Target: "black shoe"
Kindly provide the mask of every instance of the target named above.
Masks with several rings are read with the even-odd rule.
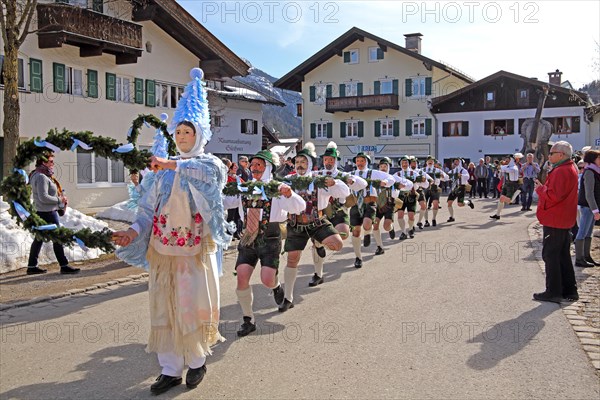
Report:
[[[389,231],[389,235],[390,239],[393,239],[391,240],[395,239],[395,230],[393,228]]]
[[[414,234],[415,232],[414,228],[410,230],[409,229],[408,234],[411,239],[414,238]]]
[[[314,287],[318,285],[323,283],[324,281],[322,277],[320,277],[315,273],[312,278],[309,284],[310,287]]]
[[[274,299],[277,305],[281,305],[284,300],[284,291],[280,284],[277,287],[273,289],[273,291]]]
[[[357,268],[362,268],[362,261],[361,259],[357,257],[355,260],[354,267]]]
[[[42,269],[38,267],[28,267],[27,270],[26,274],[28,275],[32,275],[48,273],[46,269]]]
[[[326,251],[324,247],[322,246],[320,247],[316,247],[316,252],[320,258],[325,258],[326,256]]]
[[[186,374],[186,386],[190,389],[194,389],[200,384],[204,377],[207,371],[205,364],[201,367],[197,368],[190,368]]]
[[[472,201],[470,199],[467,203],[468,206],[472,209],[474,209],[474,205]]]
[[[522,206],[521,211],[527,211],[527,210],[524,206],[523,208]]]
[[[76,274],[80,272],[80,269],[78,268],[74,268],[67,265],[68,266],[65,266],[60,268],[60,273],[63,274]]]
[[[419,222],[418,224],[417,222],[417,227],[422,230],[423,228],[423,224]]]
[[[284,312],[294,307],[294,304],[287,299],[284,299],[283,303],[279,306],[278,311],[280,312]]]
[[[434,218],[432,221],[432,226],[434,226],[434,228],[437,224],[436,220]]]
[[[532,211],[531,207],[527,207],[526,210],[528,211]]]
[[[371,238],[370,234],[365,234],[364,237],[364,245],[365,247],[369,247],[371,242]]]
[[[453,222],[456,220],[452,217],[451,217],[446,221],[449,222]]]
[[[577,267],[584,268],[594,267],[596,265],[592,263],[591,263],[586,260],[582,258],[583,259],[576,259],[575,264],[573,264]]]
[[[384,249],[382,247],[378,246],[377,247],[377,248],[375,252],[375,255],[380,255],[384,254]]]
[[[500,218],[501,217],[497,215],[493,215],[489,217],[492,219],[494,219],[499,220]]]
[[[181,384],[183,379],[180,377],[174,377],[162,374],[156,379],[156,383],[152,384],[150,389],[153,394],[157,395],[163,393],[167,391],[171,388]]]
[[[562,301],[562,297],[552,296],[546,293],[547,292],[542,292],[540,293],[534,293],[533,296],[533,300],[547,302],[559,303]]]
[[[575,294],[563,295],[563,299],[568,302],[574,302],[579,300],[579,296],[578,293],[573,293]]]
[[[237,336],[242,337],[246,336],[251,333],[255,331],[256,331],[256,326],[255,324],[251,322],[251,317],[248,317],[244,316],[243,319],[243,323],[240,328],[241,329],[237,331]]]
[[[407,239],[407,237],[406,233],[402,232],[400,235],[399,240],[402,240],[400,241]]]
[[[430,227],[430,225],[429,221],[426,220],[425,225],[424,223],[424,227]]]

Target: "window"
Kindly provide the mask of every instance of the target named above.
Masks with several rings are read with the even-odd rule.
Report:
[[[415,118],[406,120],[406,136],[432,136],[432,120],[429,118],[417,117]]]
[[[131,79],[129,78],[122,77],[116,76],[116,101],[127,103],[132,103],[131,88]]]
[[[358,121],[347,121],[346,124],[346,137],[351,138],[358,138]]]
[[[244,134],[257,134],[258,132],[258,121],[250,119],[242,119],[241,122],[241,133]]]
[[[328,92],[331,92],[331,85],[322,84],[318,84],[310,87],[310,101],[316,104],[323,104],[326,102],[326,98],[332,96],[327,96]]]
[[[486,91],[484,95],[484,108],[488,109],[495,108],[495,100],[496,102],[495,95],[495,91]]]
[[[499,136],[514,135],[514,120],[484,120],[484,135]]]
[[[546,118],[553,126],[554,133],[559,135],[562,134],[580,133],[580,117],[557,117],[555,118]]]
[[[417,76],[405,80],[405,97],[419,97],[428,96],[432,95],[432,77],[425,77]]]
[[[384,58],[384,54],[383,50],[379,47],[369,47],[369,62],[376,62]]]
[[[358,94],[358,82],[347,82],[349,83],[345,83],[345,96],[357,96]]]
[[[323,139],[332,138],[332,128],[333,124],[331,122],[323,121],[312,123],[310,125],[310,135],[311,139]]]
[[[381,123],[381,136],[384,137],[392,137],[393,135],[393,121],[391,120],[382,120]]]
[[[18,59],[18,77],[17,82],[18,88],[23,89],[25,89],[24,74],[24,63],[23,59],[19,58]],[[3,72],[4,64],[4,55],[0,55],[0,85],[4,85],[4,76]]]
[[[389,94],[393,93],[392,80],[381,80],[380,83],[380,94]]]
[[[212,127],[221,127],[222,125],[222,116],[218,115],[214,115],[216,116],[211,116],[211,121]]]
[[[425,135],[425,119],[413,119],[412,122],[412,135],[414,136],[421,135]]]
[[[316,123],[316,138],[319,139],[323,138],[327,138],[327,123],[325,122],[319,122],[321,123]]]
[[[211,80],[206,80],[207,88],[209,88],[217,90],[223,90],[223,81]]]
[[[425,94],[425,80],[424,76],[419,78],[413,78],[412,81],[412,92],[413,96],[424,96]]]
[[[466,121],[453,121],[449,122],[443,122],[442,127],[442,136],[447,137],[454,137],[469,136],[468,127],[470,122]]]
[[[352,49],[354,50],[350,50],[343,53],[343,57],[344,63],[351,64],[355,64],[359,63],[359,50],[357,49]]]
[[[171,108],[176,108],[176,106],[183,93],[183,87],[176,85],[164,83],[158,83],[158,81],[155,85],[156,97],[156,107]]]
[[[125,182],[125,169],[122,161],[117,161],[97,156],[93,152],[79,149],[77,151],[77,184],[112,184]]]
[[[398,137],[400,133],[399,128],[399,120],[386,118],[379,120],[375,120],[374,129],[374,137],[380,137],[385,139],[389,139],[394,137]]]
[[[520,106],[524,106],[528,107],[529,105],[529,89],[517,89],[517,105]]]

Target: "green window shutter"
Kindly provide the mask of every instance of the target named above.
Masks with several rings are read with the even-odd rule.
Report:
[[[345,136],[346,138],[346,123],[344,122],[340,122],[340,137],[344,138]]]
[[[345,63],[349,63],[350,61],[350,52],[348,51],[343,53],[343,62]]]
[[[406,136],[412,136],[412,121],[411,119],[407,119],[406,122]]]
[[[332,138],[333,128],[333,123],[329,122],[327,124],[327,138]]]
[[[412,95],[412,79],[405,79],[405,96],[407,97],[411,97]]]
[[[358,137],[364,137],[364,123],[363,121],[359,121],[358,124]]]
[[[146,96],[146,100],[145,105],[149,107],[156,107],[156,96],[155,81],[153,80],[146,80],[145,83]]]
[[[392,81],[393,87],[393,94],[397,95],[398,93],[399,95],[399,83],[397,79],[395,79]]]
[[[398,120],[393,120],[393,136],[395,137],[399,137],[400,133],[399,125],[400,127],[400,121]]]
[[[443,122],[442,127],[442,134],[444,137],[448,137],[450,134],[450,123],[448,122]],[[463,123],[463,133],[464,131],[464,121]]]
[[[310,102],[314,102],[316,99],[316,87],[314,86],[310,86],[309,93],[309,100]]]
[[[364,83],[361,82],[357,83],[357,94],[358,96],[362,96],[363,94],[363,84]]]
[[[135,94],[134,98],[136,104],[143,104],[144,102],[144,97],[143,99],[144,93],[144,84],[143,79],[137,78],[134,79]]]
[[[311,123],[310,126],[310,135],[311,139],[317,138],[316,137],[316,123]]]
[[[380,137],[381,135],[381,121],[377,120],[374,123],[374,136],[376,137]]]
[[[332,85],[326,85],[326,98],[331,98],[332,96]]]
[[[462,124],[462,136],[468,136],[469,134],[469,122],[467,121],[463,121]]]
[[[581,129],[580,126],[580,117],[573,117],[572,122],[571,132],[574,133],[579,133]]]
[[[375,81],[374,84],[374,93],[375,95],[379,95],[380,93],[380,86],[381,82],[379,81]]]
[[[103,13],[103,0],[93,0],[92,3],[92,7],[93,11],[100,12],[98,13]]]
[[[425,133],[427,136],[431,136],[432,134],[432,120],[429,118],[425,120]]]
[[[432,93],[432,78],[428,77],[426,78],[425,79],[425,94],[427,95],[431,95]]]
[[[345,97],[345,86],[347,85],[343,84],[339,84],[339,97]]]
[[[42,64],[41,60],[30,58],[30,88],[31,92],[43,92],[43,83]]]
[[[379,60],[384,59],[384,53],[382,49],[381,48],[377,48],[377,59]]]
[[[54,92],[59,93],[65,93],[65,65],[58,63],[53,63],[53,86]]]
[[[111,73],[106,72],[106,99],[109,100],[116,100],[116,75]]]
[[[98,73],[96,70],[92,70],[88,69],[87,72],[87,93],[88,97],[93,98],[98,98]]]

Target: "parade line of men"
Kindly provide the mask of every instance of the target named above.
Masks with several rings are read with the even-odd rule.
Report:
[[[296,171],[284,178],[284,183],[297,177],[324,177],[324,187],[311,187],[294,191],[290,185],[282,183],[278,186],[279,196],[268,198],[264,193],[260,198],[244,192],[235,196],[224,196],[225,209],[238,208],[244,222],[244,230],[238,246],[238,253],[235,265],[237,280],[236,292],[243,316],[243,322],[236,335],[242,337],[254,332],[256,328],[253,311],[253,295],[250,279],[260,260],[260,278],[263,285],[272,290],[274,299],[281,313],[294,307],[294,290],[298,265],[302,252],[310,240],[315,273],[308,284],[313,287],[324,283],[323,266],[327,251],[340,251],[344,241],[350,236],[355,255],[354,268],[363,267],[362,247],[370,247],[372,234],[376,243],[375,255],[384,254],[382,235],[382,229],[388,233],[390,239],[395,239],[394,212],[400,229],[399,240],[405,240],[415,236],[415,215],[418,211],[418,229],[436,225],[442,181],[450,183],[451,190],[448,197],[449,222],[455,222],[453,204],[456,200],[460,208],[467,204],[471,209],[475,207],[469,199],[465,204],[469,175],[461,159],[454,160],[453,169],[446,174],[437,160],[428,155],[424,169],[418,168],[416,157],[404,156],[398,161],[401,169],[391,176],[392,159],[383,157],[377,166],[373,166],[371,158],[366,154],[359,152],[353,160],[357,169],[349,173],[338,169],[340,158],[335,142],[330,142],[324,153],[318,156],[313,143],[309,143],[292,159]],[[266,149],[249,158],[251,181],[261,181],[267,185],[273,178],[273,173],[279,165],[279,158]],[[282,225],[286,233],[283,250],[288,256],[283,272],[284,280],[283,288],[278,279],[279,262],[282,251]],[[430,224],[428,203],[432,208],[432,218]],[[315,170],[320,158],[323,169]]]

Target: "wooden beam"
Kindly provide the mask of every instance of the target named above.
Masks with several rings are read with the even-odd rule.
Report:
[[[137,22],[147,21],[151,20],[156,16],[157,8],[156,4],[151,4],[153,5],[149,5],[141,6],[143,5],[135,6],[132,12],[132,21]]]
[[[101,56],[103,53],[104,46],[83,46],[81,47],[80,48],[80,57],[85,58],[83,57]]]
[[[383,44],[379,43],[377,43],[379,47],[380,48],[381,48],[383,52],[387,52],[387,46]]]
[[[65,35],[61,33],[38,33],[38,46],[40,49],[55,48],[61,47],[65,40]]]
[[[200,61],[199,65],[205,73],[207,77],[212,78],[219,78],[227,75],[226,71],[229,71],[228,65],[221,59],[207,59]]]
[[[138,57],[142,55],[123,53],[116,55],[116,64],[119,65],[128,64],[132,64],[137,63]]]

